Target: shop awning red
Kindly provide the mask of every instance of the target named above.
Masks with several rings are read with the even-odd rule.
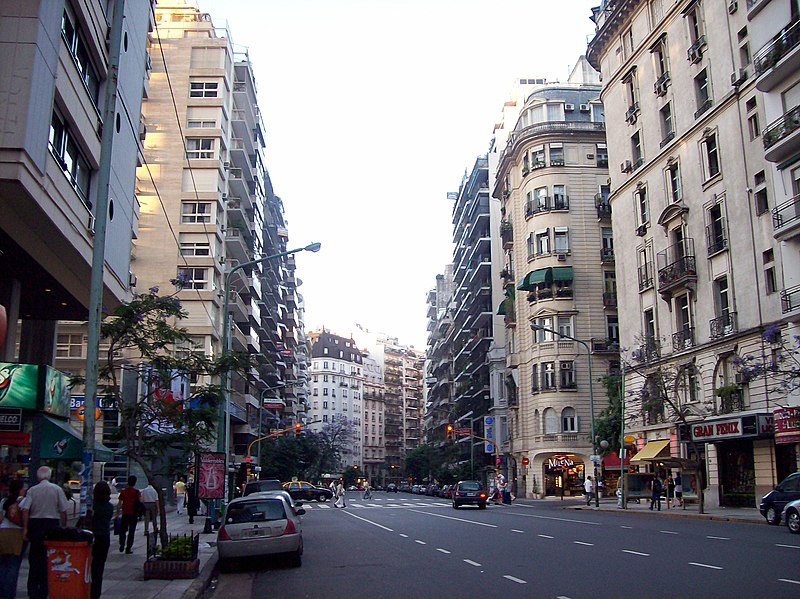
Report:
[[[604,468],[608,469],[619,468],[621,464],[620,463],[620,459],[618,453],[615,451],[610,452],[610,453],[603,457],[602,462]],[[628,466],[630,461],[630,457],[626,456],[624,463],[625,466]]]

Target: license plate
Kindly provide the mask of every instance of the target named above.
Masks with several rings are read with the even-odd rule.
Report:
[[[243,531],[243,536],[248,538],[264,536],[268,533],[268,529],[253,529],[249,530]]]
[[[469,497],[475,497],[476,495],[476,493],[474,492],[468,492],[467,495]]]

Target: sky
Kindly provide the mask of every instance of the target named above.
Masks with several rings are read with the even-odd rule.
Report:
[[[452,203],[446,192],[457,191],[464,174],[488,148],[495,123],[516,79],[537,77],[565,81],[594,31],[589,10],[600,0],[320,0],[197,0],[200,10],[211,14],[215,27],[228,27],[235,47],[246,47],[254,67],[260,107],[266,127],[266,162],[276,195],[283,199],[289,232],[289,249],[320,241],[320,252],[297,254],[297,271],[306,307],[306,331],[325,327],[337,334],[349,336],[356,326],[398,338],[399,343],[426,348],[426,295],[452,258]]]

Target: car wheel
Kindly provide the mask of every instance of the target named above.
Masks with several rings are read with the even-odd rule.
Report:
[[[778,525],[780,521],[780,513],[776,510],[774,505],[770,505],[766,512],[765,516],[766,520],[769,525]]]
[[[788,527],[789,531],[795,534],[800,534],[800,514],[797,510],[793,510],[786,514],[786,526]]]
[[[487,505],[486,503],[480,503],[479,505],[479,509],[486,509]]]
[[[316,498],[318,502],[323,502],[327,501],[327,496],[323,494],[319,494]]]

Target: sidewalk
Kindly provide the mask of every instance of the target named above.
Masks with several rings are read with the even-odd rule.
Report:
[[[200,573],[197,579],[183,580],[143,580],[143,563],[146,557],[146,541],[143,522],[138,522],[132,555],[118,552],[118,537],[112,537],[109,553],[105,568],[102,595],[103,599],[194,599],[200,597],[208,584],[217,560],[216,548],[208,544],[216,541],[216,532],[209,534],[201,534],[199,547]],[[171,535],[194,532],[202,533],[205,521],[205,516],[194,517],[194,525],[189,525],[187,514],[177,515],[174,505],[167,505],[167,531]],[[17,597],[27,597],[28,562],[27,556],[22,560],[17,587]],[[70,518],[70,525],[75,521]]]

